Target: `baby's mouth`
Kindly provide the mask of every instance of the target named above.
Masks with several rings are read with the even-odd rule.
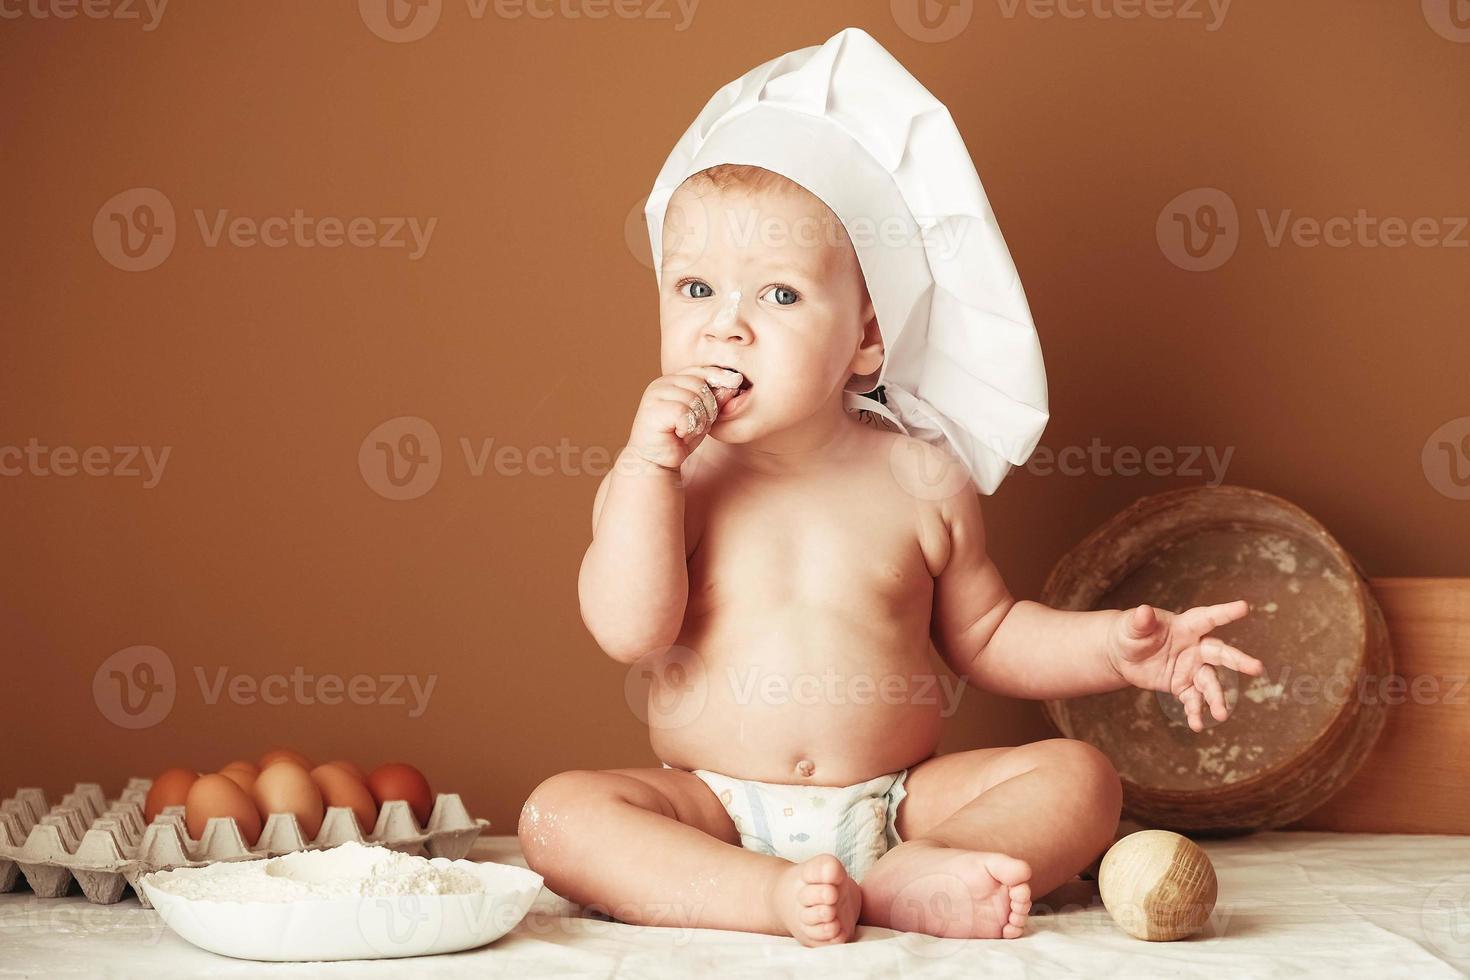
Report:
[[[746,391],[750,389],[752,385],[751,380],[747,374],[735,368],[724,365],[713,365],[721,369],[741,376],[742,380],[737,389],[739,391]]]

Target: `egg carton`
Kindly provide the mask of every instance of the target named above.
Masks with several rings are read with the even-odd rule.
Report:
[[[21,788],[0,803],[0,894],[14,890],[22,874],[37,896],[49,898],[66,895],[74,878],[91,904],[111,904],[121,900],[125,887],[131,887],[144,907],[152,907],[138,881],[152,871],[267,858],[296,851],[322,849],[353,841],[431,857],[462,859],[490,821],[471,817],[458,794],[438,793],[426,828],[418,826],[407,801],[385,801],[371,834],[363,836],[351,807],[328,807],[317,838],[307,841],[294,813],[270,813],[254,848],[248,846],[233,816],[210,818],[199,841],[188,837],[183,806],[166,806],[150,825],[143,822],[143,808],[152,780],[133,777],[116,800],[108,801],[97,783],[79,783],[53,807],[38,788]]]

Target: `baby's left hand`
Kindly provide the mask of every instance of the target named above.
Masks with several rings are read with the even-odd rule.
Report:
[[[1207,701],[1216,720],[1223,721],[1230,715],[1214,665],[1226,666],[1250,675],[1260,675],[1265,670],[1262,662],[1208,634],[1213,629],[1244,617],[1250,608],[1244,599],[1227,603],[1193,608],[1177,614],[1145,604],[1119,613],[1110,638],[1107,654],[1120,677],[1139,688],[1173,693],[1183,703],[1191,730],[1202,731],[1201,704]]]

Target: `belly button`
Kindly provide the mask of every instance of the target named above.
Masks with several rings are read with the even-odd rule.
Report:
[[[802,778],[811,777],[815,771],[815,767],[814,763],[806,759],[801,759],[796,765],[796,771]]]

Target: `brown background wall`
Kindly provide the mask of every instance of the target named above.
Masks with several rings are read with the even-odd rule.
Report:
[[[913,3],[703,0],[683,31],[680,7],[659,0],[622,8],[645,16],[518,18],[450,0],[421,40],[390,42],[380,4],[173,0],[159,21],[41,17],[52,0],[7,0],[0,28],[0,261],[6,283],[0,339],[0,446],[169,448],[162,478],[42,475],[67,455],[0,478],[0,795],[37,783],[54,795],[81,778],[107,785],[175,763],[209,768],[282,742],[319,757],[413,760],[507,833],[534,783],[560,768],[656,764],[623,693],[623,670],[600,654],[578,619],[576,576],[605,455],[622,444],[638,395],[657,370],[655,294],[638,209],[667,152],[715,88],[764,60],[858,24],[877,37],[952,109],[982,175],[1028,291],[1048,363],[1053,411],[1043,447],[1171,447],[1177,469],[1194,446],[1231,454],[1224,480],[1282,494],[1316,514],[1373,575],[1466,575],[1470,504],[1439,447],[1469,432],[1470,232],[1445,219],[1470,214],[1470,30],[1416,2],[1319,0],[1231,5],[1222,22],[1203,0],[1155,6],[1176,16],[1100,17],[1128,0],[1091,0],[1069,19],[1039,1],[961,3],[939,33],[916,28]],[[1210,470],[1119,476],[1107,456],[1078,476],[1017,469],[985,508],[995,555],[1016,595],[1034,596],[1049,565],[1093,526],[1140,495],[1215,480]],[[208,245],[195,217],[292,215],[438,220],[422,258],[407,248]],[[396,704],[263,703],[200,691],[227,664],[230,675],[411,675],[436,682],[424,714]],[[387,500],[381,466],[359,470],[359,449],[382,421],[423,417],[441,439],[438,482],[415,500]],[[1155,232],[1170,200],[1195,188],[1219,188],[1237,209],[1235,254],[1213,271],[1188,271],[1179,243]],[[1459,246],[1270,243],[1257,210],[1272,224],[1291,216],[1435,219],[1430,237],[1458,236]],[[1048,735],[1036,705],[970,693],[948,727],[946,747],[1005,744]],[[159,191],[176,212],[173,252],[149,271],[124,272],[110,213],[135,214],[137,187]],[[146,728],[121,709],[109,657],[134,645],[156,646],[154,686],[173,668],[173,707]],[[473,473],[460,443],[571,449],[552,475]],[[1172,210],[1196,215],[1198,194]]]

